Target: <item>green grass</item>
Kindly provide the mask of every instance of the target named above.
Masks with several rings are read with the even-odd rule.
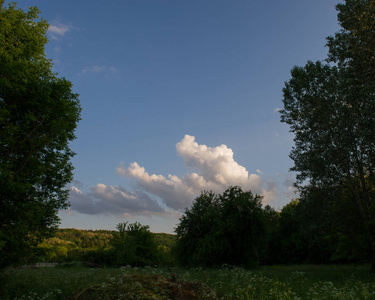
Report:
[[[204,270],[200,268],[193,269],[173,268],[172,270],[178,280],[185,281],[199,280],[207,284],[216,294],[220,299],[375,299],[375,283],[374,276],[368,265],[355,266],[351,265],[297,265],[295,266],[281,266],[263,267],[253,270],[227,267],[225,268]],[[58,268],[22,269],[8,269],[1,277],[2,282],[0,293],[0,299],[64,299],[78,290],[96,285],[96,288],[104,285],[108,289],[123,276],[128,276],[132,274],[155,274],[168,278],[172,277],[169,271],[163,268],[119,268],[89,269],[81,267]]]
[[[2,274],[1,281],[0,299],[63,299],[82,287],[105,281],[109,278],[121,275],[120,269],[92,269],[81,267],[75,267],[63,268],[57,267],[55,268],[23,269],[8,269]]]

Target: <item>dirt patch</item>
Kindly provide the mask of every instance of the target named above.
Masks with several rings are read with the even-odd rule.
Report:
[[[82,300],[105,299],[163,299],[182,300],[205,299],[217,299],[215,293],[204,283],[197,281],[189,281],[169,279],[161,275],[155,274],[133,274],[129,275],[123,275],[122,277],[87,288],[76,292],[65,300]]]

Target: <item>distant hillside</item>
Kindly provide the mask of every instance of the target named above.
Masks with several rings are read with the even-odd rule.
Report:
[[[113,236],[118,231],[112,230],[91,230],[69,229],[58,229],[55,235],[55,237],[44,240],[38,247],[43,253],[43,259],[47,261],[63,261],[80,260],[81,255],[89,251],[110,248],[110,242]],[[153,233],[155,241],[159,248],[163,249],[164,252],[170,253],[171,250],[176,239],[176,235],[163,233]]]

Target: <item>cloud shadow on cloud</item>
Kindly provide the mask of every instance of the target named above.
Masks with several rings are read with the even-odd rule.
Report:
[[[157,214],[161,215],[167,213],[162,207],[145,193],[139,190],[129,191],[120,186],[107,186],[103,184],[98,184],[90,188],[90,192],[86,193],[83,192],[74,186],[70,188],[70,195],[69,199],[71,204],[71,209],[80,213],[93,215],[98,214],[110,214],[114,215],[133,214],[142,215]]]

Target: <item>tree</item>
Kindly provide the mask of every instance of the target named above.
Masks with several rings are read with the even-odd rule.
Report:
[[[337,5],[339,22],[343,29],[334,36],[328,38],[329,55],[326,64],[319,62],[308,62],[305,67],[294,67],[291,72],[292,78],[285,85],[283,90],[284,98],[284,108],[281,112],[281,121],[290,125],[291,130],[295,135],[294,141],[295,145],[291,152],[290,156],[294,161],[294,167],[290,169],[297,172],[297,184],[305,193],[311,188],[341,190],[349,186],[351,189],[372,247],[372,262],[375,269],[374,195],[375,169],[375,85],[374,76],[375,46],[373,36],[375,29],[374,17],[375,13],[375,5],[373,0],[364,0],[358,1],[348,0],[343,4]]]
[[[185,210],[185,214],[180,219],[180,223],[176,229],[177,237],[177,241],[175,247],[175,252],[179,261],[183,265],[209,265],[213,264],[217,253],[213,254],[216,250],[219,239],[219,230],[216,228],[219,223],[217,196],[212,192],[202,192],[200,196],[195,199],[191,208]]]
[[[16,8],[14,3],[4,6],[4,1],[0,0],[0,192],[0,266],[18,262],[29,255],[29,251],[44,237],[48,235],[58,224],[57,211],[68,207],[68,191],[64,188],[72,179],[73,167],[70,160],[74,154],[69,147],[69,142],[75,138],[74,132],[80,117],[80,108],[77,94],[72,93],[72,84],[64,78],[59,78],[52,71],[52,62],[45,57],[44,48],[47,41],[47,34],[48,25],[46,21],[38,18],[39,10],[33,6],[26,12]]]
[[[279,262],[280,252],[279,230],[279,226],[280,212],[277,211],[269,205],[266,205],[263,210],[263,212],[265,223],[265,232],[266,230],[265,238],[262,245],[260,254],[261,256],[261,264],[265,264],[267,265],[277,263]]]
[[[141,224],[137,222],[133,223],[124,222],[117,225],[118,233],[114,235],[111,243],[114,249],[114,254],[115,264],[120,265],[127,265],[142,266],[155,264],[157,259],[157,246],[154,240],[154,235],[149,230],[149,226]]]
[[[251,266],[258,264],[259,260],[259,249],[265,234],[265,225],[261,202],[262,197],[258,195],[254,195],[249,191],[245,192],[239,187],[230,187],[221,195],[217,195],[211,192],[204,192],[198,197],[194,201],[191,209],[186,209],[176,230],[177,235],[176,250],[177,257],[182,265],[212,266],[225,264]]]
[[[375,0],[346,0],[345,3],[339,4],[335,7],[339,11],[338,20],[342,29],[336,33],[334,37],[327,37],[328,42],[329,52],[327,61],[338,63],[340,67],[350,67],[357,73],[359,82],[366,82],[372,85],[375,77],[375,56],[374,58],[375,44],[374,35],[375,21],[374,17],[375,13]]]

